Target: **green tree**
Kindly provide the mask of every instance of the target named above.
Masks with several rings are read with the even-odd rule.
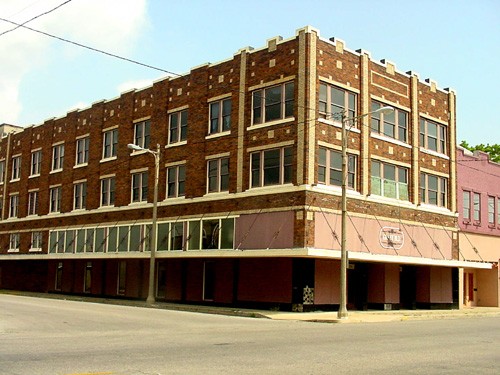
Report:
[[[485,144],[481,144],[474,146],[469,145],[465,140],[460,143],[460,147],[461,146],[471,151],[475,151],[477,150],[485,152],[489,154],[491,160],[495,162],[500,162],[500,145],[498,144],[491,144],[493,145],[488,144],[484,145]]]

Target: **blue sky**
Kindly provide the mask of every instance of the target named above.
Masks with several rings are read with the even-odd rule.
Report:
[[[319,29],[322,37],[334,37],[344,40],[348,48],[368,50],[374,60],[386,59],[395,63],[398,71],[416,71],[422,80],[430,77],[441,88],[449,87],[457,91],[457,113],[458,141],[465,140],[472,144],[500,142],[500,123],[498,114],[500,74],[500,0],[433,0],[393,1],[349,0],[311,1],[255,0],[251,1],[227,0],[209,1],[201,0],[167,1],[161,0],[73,0],[53,12],[26,24],[31,27],[176,73],[186,73],[194,66],[226,59],[245,46],[260,47],[277,34],[287,38],[295,35],[296,29],[309,25]],[[40,124],[47,118],[58,117],[75,108],[84,108],[101,99],[110,99],[133,87],[142,87],[166,74],[61,42],[27,30],[17,29],[0,37],[0,122],[21,125]],[[23,22],[60,4],[66,0],[1,0],[0,17],[17,22]],[[0,20],[0,33],[14,27]]]

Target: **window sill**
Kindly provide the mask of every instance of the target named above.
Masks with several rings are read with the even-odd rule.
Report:
[[[332,193],[341,194],[342,192],[342,187],[337,185],[329,185],[322,183],[318,183],[312,186],[314,187],[314,188],[323,192],[328,192]],[[347,195],[350,196],[361,196],[360,192],[354,189],[348,187],[346,191]]]
[[[418,205],[419,208],[423,210],[428,211],[439,213],[451,213],[451,212],[448,208],[440,206],[424,203],[422,203]]]
[[[222,196],[226,196],[230,194],[229,191],[220,191],[216,192],[208,192],[202,197],[213,197]]]
[[[209,140],[210,139],[222,137],[226,136],[231,134],[231,131],[229,130],[227,131],[226,131],[215,133],[210,134],[205,137],[205,139]]]
[[[411,201],[407,200],[405,200],[383,196],[378,195],[374,194],[370,194],[369,196],[373,202],[374,201],[388,203],[390,203],[403,206],[409,206],[407,207],[414,206],[414,205]]]
[[[29,252],[41,252],[42,250],[42,248],[31,248],[30,247]]]
[[[166,150],[168,148],[172,148],[185,145],[187,144],[187,140],[183,140],[185,141],[175,142],[177,143],[172,143],[165,145]]]
[[[337,128],[342,129],[342,123],[339,121],[334,121],[321,118],[318,121],[327,125],[332,126]],[[346,126],[346,129],[348,132],[361,133],[360,129],[359,129],[355,127],[350,127]]]
[[[174,203],[184,201],[186,200],[186,197],[184,196],[179,196],[177,197],[168,197],[163,200],[163,202]]]
[[[14,178],[16,179],[11,179],[10,182],[11,183],[19,182],[20,180],[20,178]]]
[[[384,141],[410,149],[412,148],[412,146],[404,142],[387,136],[377,133],[372,132],[371,135],[371,137],[379,140]]]
[[[57,169],[51,170],[49,174],[54,174],[62,172],[64,170],[61,168],[59,169]]]
[[[40,174],[34,174],[32,175],[31,175],[27,178],[31,178],[29,179],[34,178],[40,177]]]
[[[19,249],[9,249],[8,248],[7,253],[19,253]]]
[[[288,188],[294,186],[293,183],[285,183],[287,184],[267,185],[268,186],[251,187],[247,190],[250,192],[260,192],[258,193],[265,192],[275,192],[284,188]]]
[[[246,130],[250,131],[251,130],[255,130],[272,126],[283,124],[286,124],[295,121],[295,117],[287,117],[289,118],[275,120],[259,124],[255,124],[247,127]]]
[[[88,165],[88,163],[80,163],[82,164],[77,164],[72,168],[75,169],[81,168],[83,167],[87,167]]]
[[[117,156],[114,156],[110,157],[104,158],[100,160],[100,163],[103,163],[115,160],[117,159]]]
[[[422,147],[420,147],[420,152],[421,152],[438,157],[448,160],[451,158],[449,156],[432,150],[426,149]]]

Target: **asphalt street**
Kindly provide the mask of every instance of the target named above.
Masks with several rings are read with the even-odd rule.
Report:
[[[39,298],[0,294],[0,374],[237,374],[402,374],[500,374],[500,316],[471,318],[348,324],[334,324],[215,315],[190,312]]]

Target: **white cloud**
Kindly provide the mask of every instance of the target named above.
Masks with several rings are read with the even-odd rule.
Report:
[[[54,11],[31,22],[26,25],[40,30],[117,54],[126,53],[134,47],[140,32],[146,24],[146,0],[85,0],[71,2]],[[20,28],[0,37],[0,123],[16,123],[23,108],[19,93],[20,86],[27,75],[36,71],[55,59],[63,59],[74,58],[75,54],[80,53],[78,49],[65,47],[63,56],[59,50],[56,55],[51,47],[55,41],[45,36]],[[25,0],[0,0],[0,17],[20,23],[49,10],[62,3],[62,0],[47,0],[43,1]],[[15,26],[7,23],[0,22],[0,33]]]

